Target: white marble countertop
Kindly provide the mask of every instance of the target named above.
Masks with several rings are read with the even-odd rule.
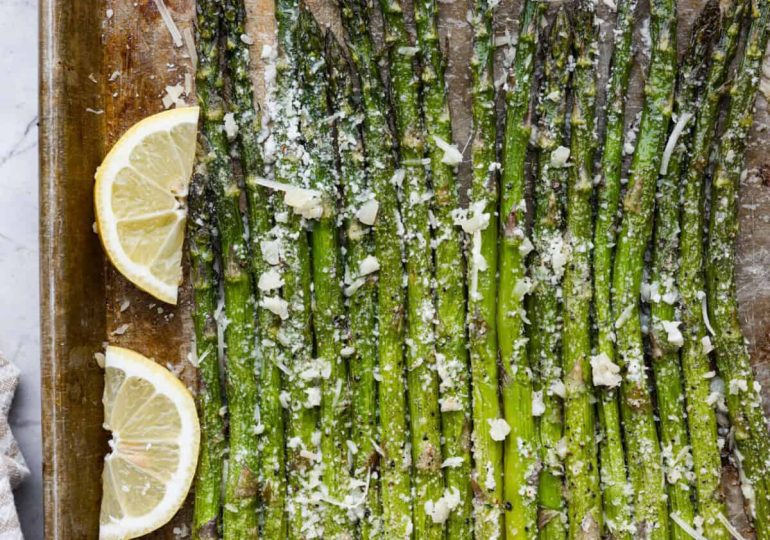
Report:
[[[0,87],[0,118],[3,128],[0,132],[0,242],[0,321],[0,351],[21,370],[21,381],[11,413],[11,426],[33,475],[16,491],[16,499],[26,540],[43,539],[43,520],[40,415],[38,237],[38,157],[37,150],[38,128],[38,0],[1,0],[4,15],[0,20],[0,71],[3,75],[3,83]]]

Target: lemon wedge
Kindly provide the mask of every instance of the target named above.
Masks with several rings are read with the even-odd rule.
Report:
[[[96,172],[94,194],[97,229],[107,255],[118,271],[140,288],[167,303],[176,304],[177,292],[182,276],[181,262],[185,228],[186,212],[185,200],[194,162],[198,118],[199,110],[196,106],[165,111],[143,119],[128,130],[112,148]]]
[[[168,522],[183,504],[191,485],[196,469],[200,437],[200,429],[194,400],[184,385],[166,369],[136,352],[118,347],[107,347],[105,355],[104,427],[112,432],[110,443],[111,452],[105,457],[102,479],[103,489],[100,516],[100,540],[106,540],[135,538],[153,531]]]

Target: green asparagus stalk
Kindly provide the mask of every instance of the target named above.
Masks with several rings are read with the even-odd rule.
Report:
[[[596,221],[594,235],[593,267],[594,319],[596,330],[595,350],[598,358],[605,358],[610,362],[615,363],[615,333],[611,302],[612,268],[620,199],[625,131],[625,106],[630,73],[633,62],[633,35],[637,0],[620,0],[618,10],[606,108],[606,125],[597,198]],[[632,520],[630,499],[627,488],[626,464],[623,445],[617,386],[596,386],[598,397],[598,413],[601,430],[600,451],[602,494],[606,531],[618,540],[631,540]]]
[[[533,382],[527,350],[525,323],[526,318],[525,299],[529,282],[526,276],[526,257],[532,245],[526,235],[526,203],[524,199],[526,180],[525,164],[531,131],[532,114],[530,102],[539,23],[538,11],[546,4],[532,0],[528,0],[523,4],[516,54],[506,95],[506,112],[500,202],[500,219],[499,288],[497,310],[497,326],[502,368],[502,396],[504,417],[510,428],[510,434],[505,438],[504,451],[503,495],[505,503],[505,530],[507,539],[531,537],[537,529],[536,488],[538,449],[535,420],[532,414]]]
[[[402,241],[399,232],[401,216],[399,212],[396,187],[393,182],[401,176],[396,174],[393,137],[387,119],[387,105],[366,15],[366,4],[360,0],[341,0],[343,24],[346,30],[352,58],[359,75],[364,112],[363,132],[366,164],[372,188],[379,207],[374,225],[375,253],[379,264],[377,309],[379,317],[379,332],[378,351],[380,380],[379,385],[380,445],[385,454],[381,458],[381,488],[384,537],[396,539],[409,538],[412,527],[410,484],[411,456],[409,451],[404,377],[404,356],[402,348],[404,337]]]
[[[375,377],[377,354],[377,341],[371,329],[376,327],[376,280],[374,274],[359,277],[361,263],[374,254],[374,243],[369,216],[361,214],[362,209],[373,208],[373,194],[366,175],[363,144],[361,136],[362,111],[360,100],[356,97],[351,69],[333,33],[327,34],[327,60],[329,64],[331,92],[336,121],[340,182],[343,193],[343,214],[345,221],[345,277],[347,302],[348,346],[347,350],[353,409],[355,416],[350,433],[355,449],[353,453],[353,474],[359,488],[356,510],[362,539],[377,537],[381,526],[377,463],[378,457],[375,445],[377,438],[377,389]]]
[[[569,538],[597,538],[601,535],[603,518],[595,432],[595,417],[591,379],[590,309],[592,292],[591,281],[591,242],[593,238],[592,192],[593,188],[593,162],[596,143],[595,118],[597,43],[597,29],[593,1],[579,0],[574,19],[574,36],[575,68],[573,76],[574,98],[570,120],[571,124],[570,159],[566,209],[566,228],[570,254],[563,281],[564,323],[562,360],[566,392],[564,407],[564,418],[567,452],[565,472],[569,496],[568,500]]]
[[[224,314],[228,322],[225,331],[225,340],[227,367],[226,389],[230,413],[230,434],[229,459],[225,484],[223,531],[225,538],[240,538],[257,534],[257,445],[254,436],[254,413],[257,403],[257,387],[254,372],[253,336],[254,330],[253,304],[254,300],[249,272],[248,247],[245,243],[243,225],[239,204],[240,190],[230,165],[227,138],[221,127],[224,116],[224,106],[221,93],[223,84],[217,43],[218,34],[213,31],[218,27],[221,9],[218,3],[203,1],[199,4],[199,28],[203,33],[199,35],[199,66],[197,75],[199,100],[204,105],[203,133],[208,153],[206,166],[215,213],[222,258],[224,299]]]
[[[471,83],[473,127],[471,152],[472,164],[472,179],[469,191],[469,221],[464,228],[470,237],[468,254],[468,307],[467,317],[472,387],[473,448],[474,468],[472,478],[475,494],[473,503],[475,521],[474,536],[477,540],[502,537],[501,507],[503,500],[502,486],[503,446],[498,435],[492,436],[492,428],[502,419],[498,396],[496,304],[497,298],[496,270],[498,261],[497,238],[498,225],[497,212],[499,200],[497,181],[499,165],[495,159],[496,126],[493,78],[493,42],[492,25],[494,5],[486,0],[476,0],[471,15],[473,31],[473,49],[471,63]]]
[[[217,277],[213,267],[214,255],[212,242],[210,209],[205,198],[205,176],[198,174],[194,180],[189,198],[188,231],[190,242],[191,276],[194,294],[193,318],[195,331],[195,347],[200,378],[198,394],[199,416],[201,420],[201,439],[204,443],[201,448],[196,476],[193,524],[193,537],[202,540],[219,538],[220,516],[222,505],[221,486],[222,466],[225,450],[224,420],[221,414],[222,402],[219,375],[216,321],[214,315],[216,307]]]
[[[426,154],[430,159],[434,197],[431,208],[435,219],[434,232],[436,288],[436,359],[440,377],[441,419],[444,458],[461,459],[460,463],[445,468],[446,489],[459,497],[459,501],[449,517],[446,525],[448,538],[470,538],[472,529],[472,507],[470,437],[471,406],[469,388],[467,342],[465,328],[465,316],[466,294],[464,280],[457,277],[465,274],[461,233],[454,225],[453,213],[459,208],[459,192],[454,161],[447,154],[444,145],[452,143],[452,135],[446,85],[444,77],[445,63],[440,47],[437,23],[438,11],[436,0],[421,0],[414,3],[418,45],[422,60],[422,88]]]
[[[417,538],[443,538],[443,524],[434,521],[429,510],[443,496],[443,475],[441,469],[441,434],[438,383],[435,354],[435,335],[433,325],[435,310],[432,291],[434,272],[430,242],[431,236],[429,220],[430,206],[424,158],[424,133],[422,123],[419,90],[419,79],[416,74],[414,57],[417,52],[410,41],[400,0],[380,0],[385,23],[385,40],[389,54],[389,65],[401,166],[404,172],[402,206],[406,252],[407,288],[407,339],[406,356],[409,412],[414,478],[414,533]]]
[[[257,184],[257,180],[264,175],[264,164],[259,138],[260,122],[255,108],[250,73],[250,47],[240,37],[246,34],[244,0],[228,0],[224,5],[224,19],[227,26],[227,46],[229,70],[232,82],[230,107],[238,127],[237,140],[248,206],[248,228],[252,259],[253,283],[260,283],[261,276],[269,276],[273,268],[262,249],[262,242],[267,240],[269,230],[273,227],[272,212],[267,189]],[[286,536],[286,503],[284,418],[280,398],[282,388],[281,373],[276,364],[278,353],[277,333],[280,326],[280,318],[260,304],[271,293],[258,287],[255,292],[257,300],[257,369],[260,388],[257,430],[260,448],[259,462],[260,508],[262,515],[262,533],[266,538]]]
[[[217,302],[218,282],[214,266],[213,210],[207,196],[207,186],[217,173],[216,167],[222,164],[216,157],[210,136],[221,128],[221,104],[217,99],[219,79],[219,15],[215,2],[200,2],[197,24],[197,45],[199,60],[196,85],[200,110],[201,125],[199,130],[198,163],[203,166],[196,169],[189,198],[188,232],[189,236],[191,275],[194,302],[192,311],[195,333],[195,343],[200,379],[198,397],[199,414],[201,421],[201,450],[196,477],[192,537],[202,540],[213,540],[220,537],[222,502],[221,482],[223,471],[222,464],[226,448],[224,419],[221,413],[222,406],[215,311]]]
[[[538,496],[540,539],[566,538],[566,519],[563,492],[564,465],[558,449],[563,436],[562,403],[560,397],[564,395],[560,360],[561,306],[560,292],[563,267],[564,188],[567,182],[568,171],[557,159],[566,142],[566,124],[567,91],[570,75],[568,67],[572,35],[566,12],[562,7],[545,38],[544,78],[539,96],[539,120],[537,134],[539,172],[535,184],[535,213],[532,237],[535,250],[531,265],[532,291],[529,301],[529,316],[537,325],[530,331],[529,352],[533,367],[539,376],[537,391],[541,393],[544,410],[539,422],[540,453],[543,469],[539,477]],[[535,507],[532,500],[517,500],[519,504]],[[527,529],[533,533],[537,528],[533,522]]]
[[[652,364],[655,383],[660,424],[660,435],[668,487],[669,511],[692,528],[695,510],[691,497],[692,488],[691,447],[686,424],[682,375],[679,359],[679,349],[684,341],[678,327],[681,323],[675,305],[678,295],[676,277],[679,265],[680,185],[679,181],[689,145],[691,119],[697,108],[698,95],[708,63],[713,34],[719,23],[719,10],[717,2],[708,2],[696,21],[689,47],[679,71],[674,107],[676,124],[666,145],[656,198],[655,232],[650,282],[653,292],[650,298]],[[672,521],[671,526],[671,538],[685,540],[690,538],[689,534]],[[693,437],[700,437],[700,433],[694,433]]]
[[[280,304],[276,310],[283,320],[278,335],[281,344],[279,362],[287,371],[288,420],[286,434],[287,445],[286,464],[288,479],[288,536],[292,539],[303,538],[316,531],[322,522],[321,509],[313,494],[314,488],[312,480],[319,477],[320,455],[316,433],[318,426],[317,396],[320,391],[320,371],[313,359],[313,341],[311,321],[311,269],[309,248],[304,219],[276,195],[273,202],[277,225],[271,231],[271,242],[279,248],[281,266],[282,297],[274,296],[264,301],[266,307]],[[302,189],[308,189],[308,171],[303,164],[306,154],[302,142],[298,140],[301,112],[298,108],[303,99],[303,89],[299,83],[300,45],[307,37],[300,34],[298,26],[299,8],[297,0],[278,0],[276,6],[278,55],[276,65],[274,96],[269,97],[273,111],[271,131],[276,152],[273,174],[276,182]]]
[[[699,434],[698,443],[692,446],[693,466],[696,475],[695,492],[699,513],[704,519],[703,533],[707,538],[722,539],[728,537],[717,517],[726,511],[720,485],[721,461],[715,412],[709,403],[711,363],[709,357],[711,341],[704,324],[702,296],[705,290],[703,267],[704,254],[703,247],[704,185],[724,84],[737,47],[743,18],[748,2],[743,0],[720,3],[722,9],[721,34],[711,53],[711,60],[691,138],[689,159],[682,175],[682,196],[680,246],[680,265],[678,275],[684,342],[681,353],[682,370],[684,375],[689,432]]]
[[[350,424],[350,402],[347,363],[342,354],[345,339],[341,257],[337,235],[338,201],[335,152],[333,141],[328,74],[325,55],[326,37],[308,9],[302,8],[299,17],[299,30],[302,35],[300,65],[302,86],[313,91],[303,91],[301,129],[308,157],[306,164],[310,185],[319,195],[323,212],[311,229],[313,286],[314,284],[313,323],[317,358],[323,365],[325,371],[321,386],[321,406],[320,417],[324,491],[323,495],[327,504],[324,517],[324,538],[341,540],[351,538],[352,523],[347,512],[350,478],[347,455]]]
[[[706,270],[709,316],[715,332],[717,366],[726,383],[726,400],[743,473],[754,494],[753,509],[757,537],[762,539],[770,538],[770,441],[763,412],[759,385],[755,381],[739,318],[735,276],[736,241],[738,233],[738,198],[740,181],[744,168],[744,153],[754,113],[754,103],[758,87],[762,62],[767,45],[770,25],[770,1],[761,0],[752,3],[751,20],[743,58],[730,91],[731,99],[726,124],[717,155],[717,163],[711,182],[711,203]]]
[[[651,60],[638,139],[632,161],[628,190],[624,200],[624,214],[615,257],[612,306],[615,322],[618,359],[623,372],[621,412],[623,416],[628,467],[633,488],[636,525],[640,534],[649,538],[668,538],[668,516],[659,442],[655,424],[653,405],[645,369],[639,306],[639,299],[644,262],[644,253],[651,234],[655,189],[672,110],[676,65],[676,16],[675,3],[670,0],[656,0],[651,3],[651,27],[652,43]]]

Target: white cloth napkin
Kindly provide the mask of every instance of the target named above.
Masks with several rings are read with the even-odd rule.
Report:
[[[19,370],[0,353],[0,540],[23,540],[22,534],[14,500],[13,491],[30,473],[25,461],[9,427],[8,415],[19,378]]]

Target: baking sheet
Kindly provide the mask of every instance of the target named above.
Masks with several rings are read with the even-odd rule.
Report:
[[[111,144],[134,122],[161,109],[166,87],[181,84],[194,73],[193,59],[184,44],[177,48],[161,18],[155,0],[41,0],[40,32],[41,40],[41,301],[46,539],[97,538],[102,459],[107,450],[107,434],[102,428],[102,374],[92,356],[108,342],[133,348],[175,370],[185,383],[193,387],[195,374],[187,359],[190,341],[189,288],[184,286],[178,307],[167,306],[139,291],[118,274],[105,259],[94,231],[91,194],[94,170]],[[738,276],[742,318],[759,381],[770,388],[770,175],[767,101],[760,95],[748,158],[749,171],[741,191],[741,227]],[[466,149],[470,131],[469,60],[471,43],[467,0],[440,0],[442,43],[450,59],[447,71],[455,144]],[[274,26],[272,0],[247,0],[250,15],[249,30],[253,42],[253,74],[257,97],[264,94],[260,55],[262,44],[273,42]],[[516,34],[520,0],[502,0],[494,28],[499,41]],[[679,49],[683,51],[689,31],[703,0],[679,0]],[[165,0],[175,22],[184,34],[192,29],[195,0]],[[606,0],[596,7],[602,22],[602,70],[606,75],[614,15]],[[646,58],[640,52],[631,85],[628,121],[638,109]],[[150,538],[174,538],[189,531],[189,504],[172,522]],[[322,20],[340,28],[331,1],[310,0],[311,6]],[[735,512],[741,511],[734,471],[726,470],[726,483]],[[498,68],[504,61],[506,45],[497,48]],[[460,167],[461,178],[468,180],[469,163]],[[745,518],[734,516],[744,532]]]

